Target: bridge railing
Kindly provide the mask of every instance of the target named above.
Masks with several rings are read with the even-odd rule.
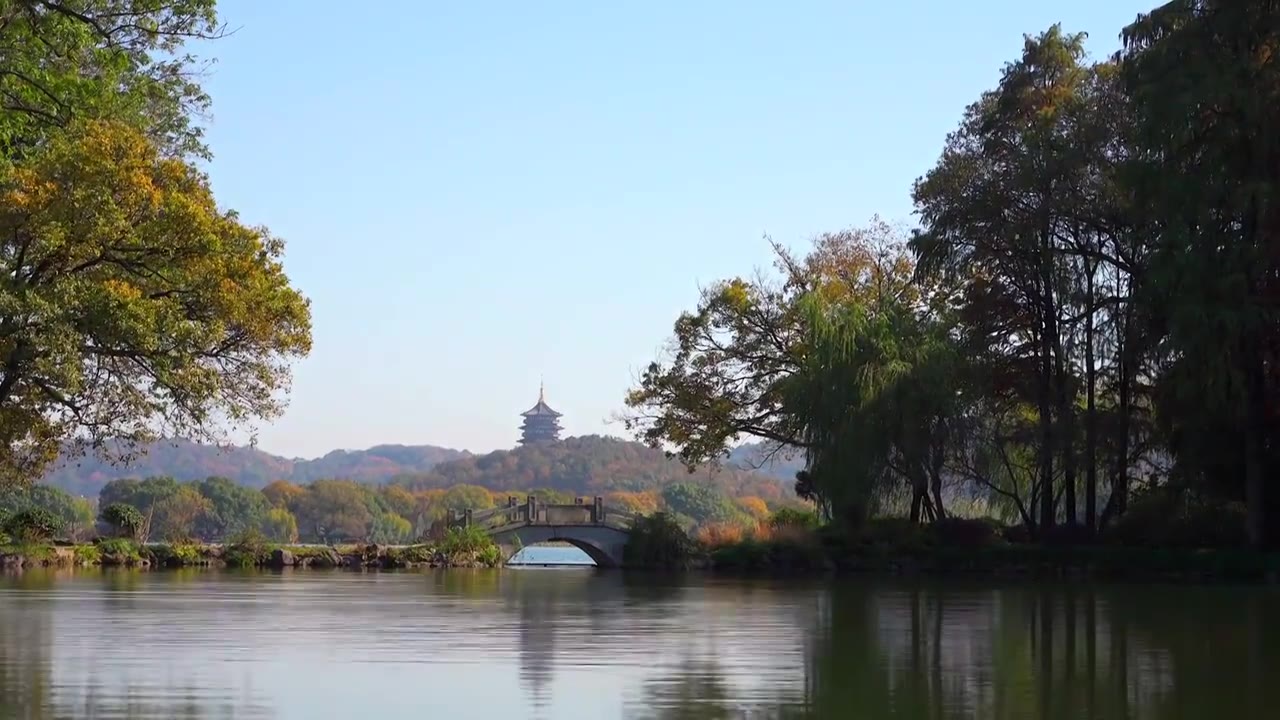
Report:
[[[587,498],[577,498],[573,504],[555,504],[542,502],[535,496],[527,496],[523,503],[513,496],[508,498],[506,505],[483,510],[451,510],[448,524],[452,527],[464,527],[475,526],[491,532],[512,526],[525,525],[605,525],[625,530],[640,516],[623,510],[605,506],[601,497]]]

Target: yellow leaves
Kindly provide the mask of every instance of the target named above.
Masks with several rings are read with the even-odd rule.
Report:
[[[110,278],[103,282],[102,287],[104,294],[109,297],[125,303],[136,300],[141,299],[141,291],[137,286],[130,282],[122,279]]]
[[[10,371],[18,378],[9,397],[0,397],[0,430],[16,423],[16,412],[74,419],[85,427],[52,426],[35,441],[56,445],[66,433],[84,429],[92,436],[146,439],[155,431],[201,439],[218,439],[213,417],[229,418],[233,424],[279,413],[279,392],[288,386],[288,360],[310,349],[309,303],[287,280],[280,263],[283,246],[263,230],[240,225],[234,214],[219,211],[205,176],[182,160],[162,155],[142,132],[121,123],[84,122],[56,135],[17,164],[0,167],[0,242],[8,244],[5,255],[15,260],[15,290],[0,319],[40,317],[39,332],[23,338],[25,361]],[[0,443],[16,441],[16,432],[4,431]],[[39,376],[40,384],[22,381]]]
[[[720,299],[731,308],[740,312],[746,310],[754,304],[754,290],[748,282],[738,278],[736,278],[724,284],[720,292]]]
[[[768,518],[770,514],[768,507],[764,500],[758,497],[752,496],[737,498],[736,502],[740,509],[741,509],[753,518],[757,520],[763,520]]]

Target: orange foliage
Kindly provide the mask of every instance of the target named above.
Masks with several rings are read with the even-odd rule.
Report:
[[[275,507],[293,510],[300,499],[305,495],[306,491],[303,487],[285,480],[276,480],[264,487],[262,491],[271,505]]]
[[[642,515],[652,514],[658,510],[660,500],[657,491],[635,492],[618,491],[610,493],[604,496],[605,505],[629,512]]]
[[[698,530],[696,540],[704,546],[712,549],[742,542],[746,534],[742,525],[730,523],[708,523]]]
[[[759,497],[755,496],[748,496],[737,499],[737,503],[739,507],[753,518],[757,520],[763,520],[769,517],[770,511],[765,501]]]
[[[817,537],[814,531],[809,528],[790,525],[784,526],[774,526],[766,522],[761,522],[753,531],[751,535],[754,540],[762,542],[779,542],[796,545],[812,544],[817,542]]]

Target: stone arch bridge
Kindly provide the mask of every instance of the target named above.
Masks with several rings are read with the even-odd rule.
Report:
[[[450,527],[481,527],[502,550],[506,562],[523,547],[551,541],[566,542],[582,550],[601,568],[621,567],[623,560],[623,551],[628,540],[631,524],[638,515],[606,507],[601,497],[595,497],[589,502],[579,497],[574,504],[550,504],[542,502],[532,495],[522,503],[515,497],[509,497],[506,506],[483,510],[452,511],[449,521]]]

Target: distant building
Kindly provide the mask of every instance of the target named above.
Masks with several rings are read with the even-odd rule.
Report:
[[[524,419],[521,427],[522,433],[520,444],[525,445],[547,444],[556,442],[560,439],[559,435],[561,430],[558,418],[562,416],[545,403],[545,388],[541,385],[538,400],[535,406],[521,414]]]

